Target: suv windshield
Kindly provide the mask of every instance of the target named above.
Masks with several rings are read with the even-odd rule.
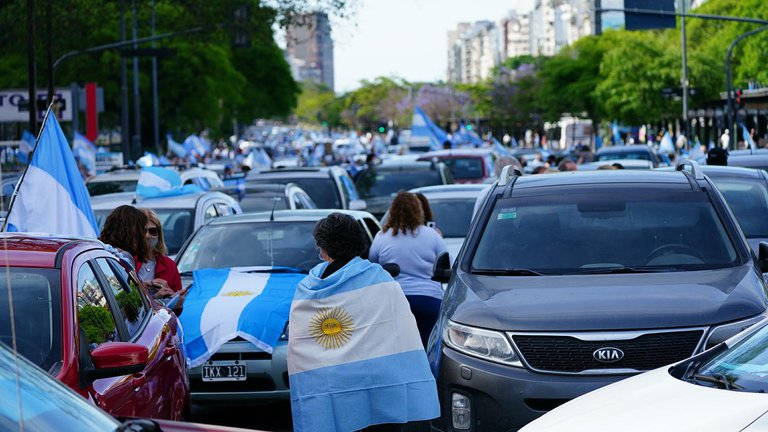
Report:
[[[435,169],[407,170],[392,170],[374,169],[363,171],[359,176],[356,182],[356,186],[360,195],[364,198],[395,195],[399,190],[407,190],[427,186],[443,184],[439,171]]]
[[[12,298],[12,307],[16,346],[19,353],[35,364],[46,370],[51,370],[52,366],[62,359],[61,335],[61,308],[60,271],[53,269],[25,268],[21,267],[6,267],[0,270],[0,313],[0,341],[13,348],[13,340],[10,316],[11,310],[8,299]]]
[[[768,220],[765,216],[768,212],[768,189],[762,179],[748,179],[712,177],[713,182],[724,197],[746,237],[768,237]]]
[[[768,324],[754,334],[743,339],[733,347],[725,351],[699,367],[696,373],[694,382],[704,385],[742,391],[762,393],[768,392],[768,381],[766,381],[766,364],[768,364]],[[719,383],[706,377],[715,377],[725,382]]]
[[[514,272],[523,269],[545,274],[567,274],[644,271],[675,271],[720,268],[737,265],[739,257],[706,192],[693,192],[689,189],[624,187],[591,188],[587,191],[555,190],[497,200],[474,255],[471,267],[473,271]]]
[[[315,222],[256,222],[209,225],[203,226],[177,260],[178,270],[183,273],[202,268],[222,268],[260,266],[275,266],[299,268],[308,271],[320,262],[312,234]]]

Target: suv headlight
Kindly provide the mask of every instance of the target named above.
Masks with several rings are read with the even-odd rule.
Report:
[[[444,331],[443,338],[444,342],[453,349],[472,356],[495,362],[518,367],[523,367],[522,363],[504,334],[500,332],[470,327],[453,322],[448,320]]]
[[[718,326],[712,328],[706,340],[705,349],[708,349],[715,346],[720,343],[723,342],[766,318],[768,315],[768,311],[766,311],[761,314],[742,320]]]

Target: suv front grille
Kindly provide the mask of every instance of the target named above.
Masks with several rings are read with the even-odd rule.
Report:
[[[629,370],[644,371],[654,369],[686,358],[693,355],[704,333],[702,329],[682,331],[647,332],[630,339],[589,340],[580,339],[577,334],[566,335],[560,334],[553,335],[511,334],[512,339],[524,359],[531,368],[538,371],[559,373],[582,373],[586,371],[601,371],[599,373],[621,373]],[[624,354],[623,359],[610,363],[597,361],[593,355],[597,350],[608,347],[620,349]],[[586,333],[585,336],[594,336],[595,334]]]

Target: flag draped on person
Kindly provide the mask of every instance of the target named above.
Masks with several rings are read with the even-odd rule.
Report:
[[[96,156],[97,150],[95,145],[87,138],[79,133],[75,131],[72,149],[73,154],[76,160],[87,169],[88,174],[92,176],[96,174]]]
[[[51,234],[89,237],[97,237],[99,230],[90,203],[90,198],[67,140],[53,113],[49,110],[44,121],[39,139],[33,151],[31,160],[17,187],[17,195],[10,205],[7,218],[6,231],[46,232]]]
[[[174,196],[198,192],[201,191],[199,187],[191,184],[187,185],[182,185],[182,180],[178,172],[173,169],[160,167],[148,166],[143,168],[137,182],[136,193],[137,197],[147,198],[165,196]]]
[[[374,424],[399,423],[432,419],[439,416],[439,405],[434,377],[431,373],[414,318],[400,286],[378,265],[357,257],[324,279],[320,278],[329,263],[317,265],[298,286],[291,308],[289,324],[288,368],[294,431],[298,432],[355,431]]]
[[[432,150],[442,149],[444,141],[449,141],[447,133],[435,124],[420,107],[417,106],[414,110],[411,129],[411,138],[423,138],[428,139]]]
[[[297,284],[306,275],[289,273],[244,273],[227,268],[195,270],[193,276],[194,282],[185,299],[184,312],[179,318],[184,329],[184,345],[192,368],[204,363],[226,342],[237,337],[247,340],[263,351],[271,353],[284,331],[289,315],[290,306]]]
[[[742,136],[744,141],[749,147],[752,151],[753,151],[757,150],[757,146],[754,140],[747,129],[743,123],[739,123],[742,130]]]

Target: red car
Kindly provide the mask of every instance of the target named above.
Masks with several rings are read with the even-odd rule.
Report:
[[[431,161],[436,159],[448,166],[456,183],[482,183],[493,174],[493,165],[490,148],[479,148],[477,149],[465,149],[443,150],[434,151],[422,154],[418,157],[417,161]]]
[[[56,238],[19,234],[3,234],[0,241],[0,340],[54,376],[63,383],[111,414],[120,417],[143,417],[174,420],[182,418],[189,406],[189,388],[181,327],[175,315],[150,298],[133,273],[128,273],[118,259],[95,240]]]

